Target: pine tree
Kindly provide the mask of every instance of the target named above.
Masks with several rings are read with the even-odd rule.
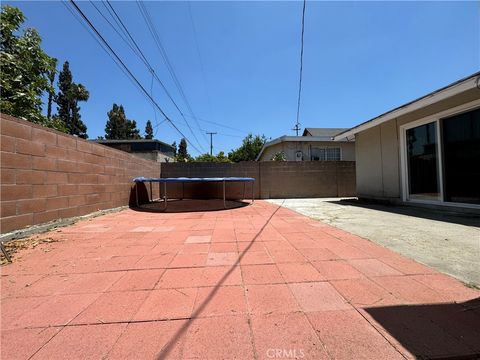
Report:
[[[125,113],[124,109],[122,105],[113,104],[112,110],[107,113],[108,117],[105,129],[105,138],[108,139],[120,140],[131,139],[141,139],[140,132],[138,128],[135,120],[131,120],[127,119]]]
[[[152,124],[150,120],[148,120],[146,124],[145,131],[145,139],[153,139],[154,134],[153,133],[153,128]]]
[[[72,74],[70,70],[68,61],[66,61],[63,66],[62,70],[59,74],[58,86],[59,92],[56,98],[58,118],[64,122],[69,134],[78,136],[83,138],[87,138],[87,126],[81,121],[80,108],[77,103],[80,101],[87,101],[89,97],[89,93],[83,85],[74,83]]]
[[[192,158],[191,157],[188,153],[187,147],[187,143],[185,138],[182,138],[179,144],[177,157],[177,161],[181,161],[183,162],[188,161]]]
[[[126,129],[126,139],[141,139],[140,131],[137,127],[136,121],[134,120],[128,120],[127,118]]]
[[[178,156],[177,155],[177,145],[175,140],[171,145],[173,147],[174,157]]]
[[[126,137],[126,122],[127,120],[125,114],[124,109],[122,105],[118,106],[115,102],[112,107],[112,110],[107,113],[108,119],[105,128],[105,138],[114,140],[123,139]]]

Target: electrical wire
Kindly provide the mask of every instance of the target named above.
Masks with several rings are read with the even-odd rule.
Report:
[[[141,56],[125,35],[121,33],[122,29],[118,30],[116,26],[112,24],[112,23],[96,5],[94,1],[90,0],[90,3],[121,39],[127,44],[134,54],[136,54],[144,63],[152,74],[152,82],[154,78],[153,73],[150,69],[149,64],[144,61]],[[155,130],[154,137],[158,131],[158,127],[167,120],[164,120],[158,123],[156,109],[154,105],[152,104],[153,109],[154,113],[155,122],[153,126]],[[106,5],[102,3],[103,4],[114,21],[116,20],[112,13]],[[78,17],[79,16],[75,13],[67,6],[67,8],[74,16]],[[89,31],[88,29],[80,19],[81,25]],[[152,83],[151,88],[150,95],[153,97],[152,93],[153,83]],[[100,44],[96,38],[93,34],[91,34],[96,41]],[[118,27],[119,26],[118,21],[116,21]]]
[[[299,81],[298,96],[297,107],[296,124],[295,128],[296,128],[298,133],[299,123],[300,106],[301,102],[302,82],[303,70],[303,63],[304,41],[304,24],[305,18],[306,0],[304,0],[303,3],[302,20],[301,41],[300,63]]]
[[[156,45],[156,46],[160,53],[170,75],[190,114],[197,124],[199,126],[198,120],[194,113],[192,108],[186,96],[182,85],[175,72],[175,70],[170,61],[167,53],[163,45],[157,30],[153,21],[150,15],[146,6],[141,1],[137,0],[137,5],[143,18]],[[207,139],[205,134],[202,132],[205,141],[208,143],[208,139]]]
[[[249,134],[249,132],[233,127],[221,124],[221,123],[216,122],[204,119],[197,117],[198,120],[204,122],[212,124],[217,126],[226,128],[232,130],[242,133],[247,134]],[[188,117],[189,117],[189,115],[185,115]]]
[[[106,3],[116,19],[117,24],[122,28],[124,33],[128,36],[134,46],[137,50],[139,55],[149,70],[156,79],[160,84],[171,101],[184,119],[188,126],[195,140],[203,152],[206,152],[187,120],[184,116],[184,113],[180,109],[175,101],[168,91],[163,83],[158,77],[153,68],[137,43],[124,23],[121,18],[115,10],[109,0],[106,0]]]
[[[191,6],[191,0],[187,1],[188,9],[189,16],[192,27],[194,40],[196,46],[196,50],[199,61],[201,73],[202,77],[203,85],[210,110],[210,113],[212,113],[212,103],[210,93],[208,89],[205,72],[205,69],[201,54],[200,48],[198,40],[198,36],[194,19]]]
[[[166,88],[161,80],[155,76],[156,74],[149,62],[145,61],[147,57],[141,55],[129,39],[128,35],[122,27],[119,21],[108,7],[105,2],[102,2],[109,14],[118,26],[114,25],[97,6],[93,0],[89,0],[90,3],[100,15],[115,32],[132,51],[145,65],[152,74],[152,79],[154,78],[162,87],[171,101],[176,105],[171,95]],[[199,121],[209,123],[214,125],[247,134],[249,133],[245,131],[234,127],[221,124],[220,123],[208,120],[195,116],[195,119]],[[95,40],[101,46],[100,42],[97,39],[91,32],[87,26],[79,19],[77,14],[70,9],[66,4],[62,2],[66,7],[77,19],[82,25],[91,35]],[[184,113],[176,106],[177,109],[183,118],[185,116],[193,118],[193,116]],[[152,128],[157,128],[167,120],[164,120],[160,122],[156,121]],[[197,42],[197,49],[203,73],[203,63],[202,63]],[[191,19],[193,28],[193,19]],[[156,108],[152,103],[154,109]],[[156,118],[156,111],[154,114]],[[116,28],[119,27],[120,31]],[[124,70],[120,66],[120,69]],[[204,84],[205,82],[205,76],[204,78]],[[230,136],[236,136],[235,134]]]
[[[151,101],[173,128],[199,153],[201,153],[197,147],[193,144],[175,124],[158,104],[152,96],[148,92],[145,88],[126,65],[123,61],[106,40],[100,33],[89,19],[85,14],[79,7],[74,0],[69,0],[72,5],[81,17],[87,24],[97,37],[106,48],[110,54],[114,56],[117,61],[116,63],[122,66],[129,78],[135,82],[138,86],[143,94],[146,96],[149,101]]]

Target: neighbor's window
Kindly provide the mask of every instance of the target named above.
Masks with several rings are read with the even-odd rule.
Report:
[[[339,147],[329,147],[323,148],[317,147],[313,147],[312,149],[311,160],[318,161],[340,161],[341,159],[341,151]]]

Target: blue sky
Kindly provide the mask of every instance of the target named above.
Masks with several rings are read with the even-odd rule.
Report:
[[[349,127],[480,70],[480,2],[383,2],[306,2],[303,92],[300,119],[302,127]],[[302,2],[230,2],[144,2],[193,111],[197,118],[223,124],[226,128],[198,120],[201,129],[219,132],[214,137],[214,152],[230,150],[238,146],[246,133],[263,134],[269,138],[292,134],[296,116]],[[61,2],[6,2],[20,8],[28,18],[25,25],[37,28],[43,39],[43,49],[62,63],[69,60],[75,81],[84,84],[90,92],[90,101],[81,104],[82,118],[87,125],[90,138],[103,135],[107,114],[113,103],[123,104],[128,118],[136,120],[142,133],[148,118],[155,122],[155,113],[152,106],[132,84]],[[188,115],[188,110],[172,80],[135,1],[116,2],[112,4],[182,111]],[[142,83],[150,91],[152,77],[148,70],[86,0],[78,4]],[[197,136],[200,146],[158,83],[153,82],[153,97],[195,146],[201,151],[209,149],[209,142],[192,118],[186,117]],[[156,138],[169,143],[179,141],[180,135],[165,121],[156,127]],[[103,4],[95,2],[99,9],[109,16]],[[189,151],[195,156],[198,152],[190,146]],[[156,113],[157,124],[163,119]]]

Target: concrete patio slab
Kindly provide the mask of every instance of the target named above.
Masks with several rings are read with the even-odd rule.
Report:
[[[302,358],[307,359],[400,359],[416,357],[480,357],[478,338],[480,334],[480,291],[467,287],[457,280],[359,236],[264,201],[256,201],[254,205],[221,211],[168,213],[126,210],[88,220],[42,235],[53,240],[14,254],[14,263],[1,267],[1,357],[7,359],[88,359],[234,359]]]

